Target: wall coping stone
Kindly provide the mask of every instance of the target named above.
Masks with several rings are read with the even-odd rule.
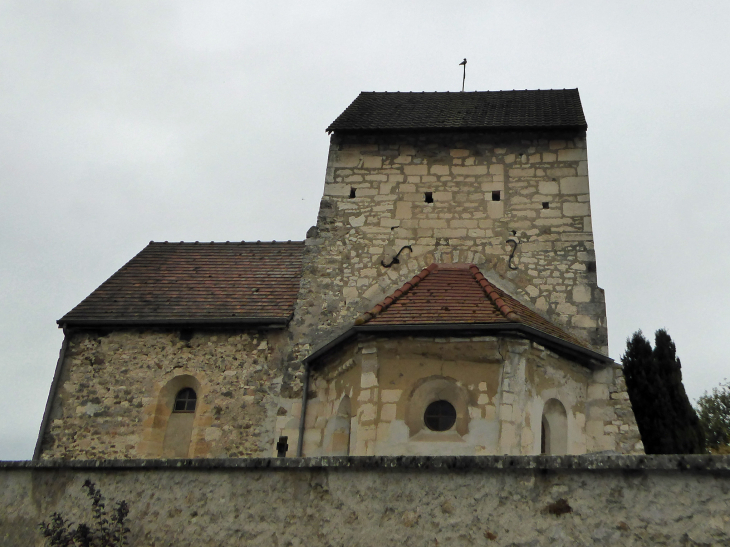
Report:
[[[42,471],[89,470],[188,470],[247,469],[254,470],[277,469],[329,469],[374,471],[391,469],[414,470],[506,470],[605,471],[612,470],[669,472],[674,471],[730,475],[730,455],[618,455],[598,453],[594,454],[567,456],[365,456],[343,457],[271,458],[177,459],[57,460],[25,461],[0,461],[0,471],[25,469]]]

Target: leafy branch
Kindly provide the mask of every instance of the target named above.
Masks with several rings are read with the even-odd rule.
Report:
[[[107,512],[102,494],[96,487],[94,483],[87,479],[82,486],[92,503],[91,513],[92,519],[92,524],[80,523],[75,527],[72,522],[56,512],[51,515],[50,522],[40,522],[39,528],[42,535],[46,538],[48,547],[123,547],[128,545],[127,536],[130,530],[126,525],[125,520],[129,512],[128,504],[123,500],[116,503],[110,516]]]

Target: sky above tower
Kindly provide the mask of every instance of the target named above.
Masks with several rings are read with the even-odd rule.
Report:
[[[0,404],[0,459],[30,459],[62,340],[55,322],[151,241],[301,240],[315,220],[323,186],[329,138],[324,130],[361,91],[460,91],[463,57],[467,58],[465,90],[579,88],[587,121],[591,199],[599,284],[606,292],[611,357],[619,361],[627,337],[640,328],[650,339],[657,328],[666,328],[677,344],[687,390],[692,400],[730,376],[730,363],[722,342],[730,329],[730,295],[722,272],[730,269],[730,163],[725,159],[730,142],[730,42],[727,38],[729,3],[665,1],[661,5],[623,1],[592,3],[578,1],[406,2],[218,2],[38,1],[8,0],[0,8],[0,332],[0,372],[5,389]]]

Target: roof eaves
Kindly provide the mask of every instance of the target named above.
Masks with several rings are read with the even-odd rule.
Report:
[[[598,365],[608,365],[616,363],[610,357],[554,336],[533,327],[520,323],[490,323],[486,324],[464,323],[449,324],[411,325],[357,325],[352,327],[315,351],[303,360],[306,365],[311,365],[317,360],[354,336],[367,333],[373,334],[432,333],[436,332],[489,333],[517,336],[531,339],[560,355],[582,364],[588,368],[593,369]]]
[[[328,134],[332,133],[344,135],[349,134],[388,134],[411,133],[448,133],[452,132],[467,133],[503,134],[507,132],[532,132],[553,130],[569,132],[574,131],[586,131],[588,127],[587,123],[583,124],[567,125],[562,124],[530,125],[470,126],[431,126],[387,127],[370,127],[366,128],[360,127],[333,127],[334,123],[325,130]]]
[[[187,319],[67,319],[61,318],[57,322],[60,328],[112,328],[135,327],[162,327],[167,326],[180,328],[238,326],[270,326],[274,328],[284,328],[291,320],[291,315],[287,317],[234,318],[198,319],[193,318]]]

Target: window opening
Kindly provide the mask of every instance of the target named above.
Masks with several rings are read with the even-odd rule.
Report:
[[[501,201],[501,191],[497,190],[498,191],[492,191],[492,201],[497,201],[495,202]]]
[[[288,436],[280,436],[278,441],[276,445],[277,453],[277,457],[286,457],[286,454],[289,448],[288,443]]]
[[[180,390],[176,396],[173,411],[174,413],[183,412],[194,412],[196,408],[197,397],[195,391],[191,388],[185,388]]]
[[[541,438],[541,453],[547,455],[562,455],[567,454],[567,414],[564,406],[558,399],[550,399],[545,404],[542,417]]]
[[[352,199],[356,197],[356,189],[353,187],[351,187],[350,191],[349,198]]]
[[[433,197],[432,192],[425,192],[425,203],[433,203]]]
[[[542,208],[545,209],[549,209],[549,202],[542,202]]]
[[[424,416],[424,421],[427,427],[434,431],[446,431],[452,428],[456,420],[456,411],[453,405],[444,399],[430,403],[426,409]]]

